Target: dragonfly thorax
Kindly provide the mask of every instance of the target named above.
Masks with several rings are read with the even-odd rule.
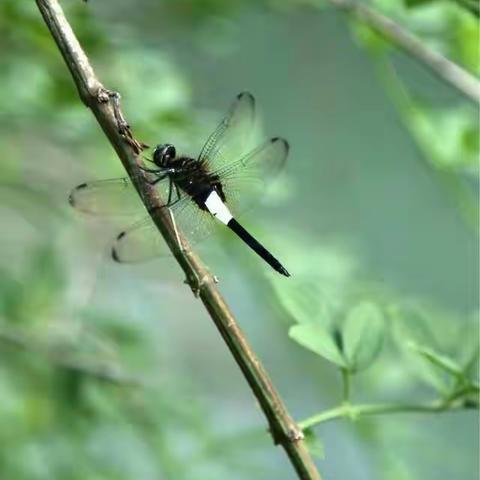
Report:
[[[180,188],[185,193],[190,196],[195,203],[204,211],[206,209],[205,202],[211,192],[216,191],[223,202],[225,200],[225,196],[221,182],[218,176],[209,172],[205,165],[192,158],[184,156],[180,156],[169,162],[168,166],[169,170],[168,174],[174,184]]]

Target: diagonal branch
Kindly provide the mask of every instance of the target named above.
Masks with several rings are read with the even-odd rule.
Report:
[[[200,298],[222,336],[237,364],[246,378],[266,417],[275,443],[282,445],[300,479],[307,480],[320,480],[320,476],[305,445],[301,431],[289,414],[281,398],[238,325],[232,313],[217,289],[215,280],[198,258],[189,248],[182,236],[180,240],[185,247],[184,251],[179,248],[177,236],[167,209],[159,208],[162,204],[153,187],[144,181],[143,173],[139,168],[138,147],[139,143],[134,141],[129,128],[125,122],[119,125],[118,119],[123,117],[119,115],[114,95],[103,87],[96,75],[68,22],[57,0],[36,0],[37,5],[71,73],[82,100],[92,111],[108,139],[113,146],[152,218],[184,272],[188,283]]]
[[[453,87],[466,97],[476,103],[480,103],[480,81],[473,75],[442,55],[430,49],[419,39],[401,26],[382,14],[374,10],[362,2],[354,0],[327,0],[333,5],[356,17],[382,36],[403,50],[420,63],[428,68],[439,78],[447,84]]]

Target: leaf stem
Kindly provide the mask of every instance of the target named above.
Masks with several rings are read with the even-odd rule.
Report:
[[[341,368],[342,379],[343,387],[343,401],[345,404],[349,404],[350,402],[351,388],[351,374],[348,368]]]
[[[454,391],[451,395],[447,397],[446,402],[451,403],[459,399],[468,395],[472,395],[474,394],[479,395],[479,385],[475,383],[470,383],[468,384],[463,386]]]
[[[475,408],[473,405],[462,403],[464,402],[446,403],[442,400],[437,400],[427,403],[420,403],[404,404],[400,403],[384,404],[367,404],[351,405],[347,404],[326,410],[320,413],[307,418],[297,424],[304,430],[325,422],[340,418],[347,418],[355,419],[361,416],[385,414],[398,413],[410,413],[414,412],[423,413],[434,413],[442,411],[470,409]]]

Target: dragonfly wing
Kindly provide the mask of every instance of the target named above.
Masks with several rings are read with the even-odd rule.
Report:
[[[288,155],[289,147],[288,142],[282,138],[276,137],[269,140],[231,164],[227,165],[213,173],[213,175],[218,175],[224,188],[226,199],[226,203],[229,207],[234,215],[239,215],[253,205],[265,192],[270,181],[274,179],[284,166]]]
[[[144,213],[144,208],[140,198],[135,188],[128,177],[118,178],[90,182],[79,185],[72,190],[69,197],[69,203],[76,209],[86,213],[97,215],[122,215],[131,216],[137,214]],[[167,198],[168,192],[168,182],[162,181],[156,184],[156,186],[162,198]]]
[[[213,217],[209,211],[200,209],[194,201],[186,197],[185,200],[174,205],[171,209],[176,227],[182,232],[190,243],[193,244],[197,243],[203,240],[213,233],[220,224],[220,222]]]
[[[118,235],[112,249],[112,255],[115,260],[122,263],[132,263],[144,261],[155,257],[172,255],[170,250],[151,218],[147,218],[134,224]],[[220,224],[209,212],[202,210],[188,197],[184,197],[170,208],[172,212],[176,228],[183,234],[190,244],[194,244],[208,237]]]
[[[142,204],[137,192],[128,178],[126,177],[84,183],[74,188],[70,194],[69,199],[69,203],[76,209],[89,214],[106,215],[130,215],[138,213],[142,211]]]
[[[112,247],[112,256],[115,261],[122,263],[135,263],[145,261],[160,256],[168,254],[169,250],[162,236],[149,216],[133,224],[118,235]]]
[[[210,171],[216,170],[239,157],[250,148],[249,143],[251,139],[254,120],[255,101],[253,96],[247,92],[238,94],[228,113],[213,133],[212,133],[203,147],[198,159],[201,162],[205,164]]]

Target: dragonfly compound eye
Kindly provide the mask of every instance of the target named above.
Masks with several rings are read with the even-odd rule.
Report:
[[[174,146],[170,144],[161,144],[156,147],[153,153],[153,160],[156,165],[160,167],[164,167],[168,165],[168,162],[174,159],[176,155],[176,150]]]

